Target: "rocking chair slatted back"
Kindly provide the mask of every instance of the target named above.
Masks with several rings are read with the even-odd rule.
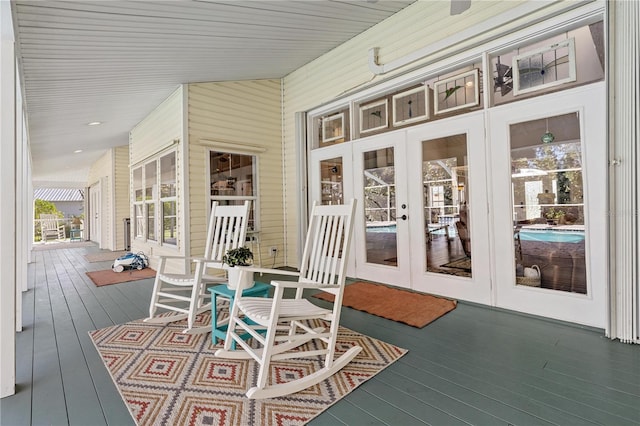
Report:
[[[335,285],[338,289],[345,280],[346,265],[345,261],[349,246],[350,240],[348,232],[351,228],[353,204],[349,204],[341,206],[323,206],[314,204],[310,221],[308,232],[313,234],[313,238],[307,238],[304,250],[300,272],[300,281],[317,283],[325,285]]]
[[[228,250],[240,247],[245,243],[250,201],[245,201],[243,205],[220,206],[217,201],[212,203],[204,255],[197,258],[191,258],[172,256],[160,257],[149,310],[149,316],[145,321],[151,323],[167,323],[187,319],[187,328],[182,332],[189,333],[211,332],[211,325],[195,327],[196,317],[199,313],[211,309],[211,298],[206,286],[215,283],[222,283],[227,281],[221,270],[227,268],[222,259]],[[186,267],[184,273],[174,273],[167,268],[168,261],[174,262],[180,261],[189,266],[194,262],[195,272]],[[158,308],[178,313],[170,316],[155,314]]]
[[[62,224],[60,219],[57,215],[53,214],[41,214],[40,217],[41,230],[42,234],[42,238],[45,242],[51,237],[60,240],[65,238],[65,233],[64,224]]]
[[[247,227],[247,220],[250,205],[250,201],[246,201],[240,210],[237,206],[220,206],[217,202],[213,202],[212,207],[204,256],[209,261],[208,263],[222,264],[224,255],[231,249],[241,247],[245,242]]]
[[[273,288],[273,298],[244,296],[242,288],[237,288],[228,323],[224,349],[216,350],[215,355],[222,358],[253,359],[260,365],[256,385],[247,391],[247,398],[272,398],[297,392],[314,385],[336,373],[353,359],[363,348],[356,344],[345,351],[341,350],[339,356],[335,358],[348,254],[352,231],[352,219],[357,201],[351,200],[350,204],[323,206],[313,204],[302,260],[298,281],[270,281]],[[314,373],[306,374],[300,371],[301,377],[291,380],[272,379],[273,384],[267,383],[272,371],[272,362],[312,356],[323,364]],[[329,310],[311,303],[303,294],[304,289],[319,289],[333,294],[336,299]],[[249,345],[244,339],[245,333],[251,336],[255,345]],[[285,289],[295,290],[295,297],[285,296]],[[232,350],[232,342],[241,346],[241,350]],[[267,270],[275,275],[286,271]],[[279,334],[284,330],[288,330],[288,334]]]

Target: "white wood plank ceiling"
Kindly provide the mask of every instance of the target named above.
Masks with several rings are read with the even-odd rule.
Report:
[[[36,187],[84,186],[90,165],[109,148],[128,144],[128,132],[181,83],[272,78],[280,78],[383,20],[410,4],[415,0],[330,1],[326,0],[236,1],[93,1],[17,0],[12,3],[19,66],[23,84],[33,165],[33,180]],[[87,126],[94,121],[103,122],[98,126]]]

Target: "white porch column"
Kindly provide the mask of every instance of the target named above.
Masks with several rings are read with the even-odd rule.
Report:
[[[612,243],[610,247],[610,337],[619,339],[624,342],[640,343],[640,291],[639,276],[640,268],[638,201],[640,185],[640,151],[638,147],[640,140],[640,84],[638,80],[640,75],[640,2],[632,1],[607,1],[609,59],[608,74],[609,135],[610,147],[610,230]]]
[[[0,175],[0,253],[0,398],[15,394],[15,370],[16,286],[16,202],[15,193],[16,189],[15,114],[15,66],[14,43],[11,19],[10,5],[9,1],[0,1]]]

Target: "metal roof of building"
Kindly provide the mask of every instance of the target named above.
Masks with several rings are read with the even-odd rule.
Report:
[[[47,201],[57,202],[62,201],[84,201],[84,191],[80,189],[66,189],[44,188],[39,189],[34,189],[34,199],[39,199]]]

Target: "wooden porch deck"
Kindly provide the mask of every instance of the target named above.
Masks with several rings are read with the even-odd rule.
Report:
[[[640,425],[640,347],[610,341],[598,331],[461,302],[455,310],[421,330],[345,308],[343,312],[343,326],[409,349],[408,354],[312,421],[311,425],[455,425],[460,424],[483,425]],[[34,263],[29,266],[30,290],[24,294],[24,331],[17,336],[17,394],[0,401],[0,424],[4,426],[23,425],[129,425],[133,422],[88,335],[89,331],[141,318],[146,315],[152,284],[152,279],[96,288],[85,274],[87,270],[106,269],[111,262],[88,263],[83,254],[100,251],[95,247],[76,246],[34,252]]]

